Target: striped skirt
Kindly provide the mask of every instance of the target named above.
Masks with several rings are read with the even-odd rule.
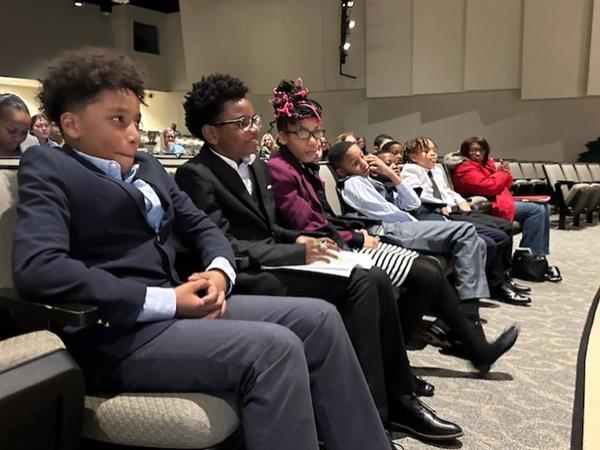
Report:
[[[393,285],[399,287],[404,282],[412,266],[413,262],[419,255],[417,252],[395,245],[387,243],[380,243],[379,247],[375,249],[371,248],[362,248],[354,251],[358,253],[366,254],[372,258],[374,265],[380,268],[387,273]]]

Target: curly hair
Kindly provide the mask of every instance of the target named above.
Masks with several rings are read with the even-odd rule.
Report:
[[[412,163],[410,156],[417,154],[418,152],[422,152],[427,150],[429,145],[428,143],[433,141],[431,138],[422,136],[415,138],[411,139],[405,142],[403,148],[403,163]]]
[[[191,134],[200,139],[205,140],[202,131],[203,125],[214,123],[222,112],[224,103],[228,101],[244,99],[248,89],[241,80],[230,75],[217,73],[202,78],[199,82],[193,83],[191,91],[186,94],[183,105],[185,112],[185,122],[187,127]]]
[[[93,101],[104,90],[130,90],[143,104],[145,95],[144,90],[145,81],[143,72],[137,67],[129,57],[114,50],[103,48],[88,47],[75,50],[66,51],[50,63],[43,78],[41,79],[42,87],[37,97],[41,104],[44,112],[50,120],[60,125],[60,117],[64,112],[81,109]]]
[[[322,108],[320,104],[314,100],[307,98],[308,90],[303,85],[302,78],[298,78],[294,81],[290,80],[282,80],[273,91],[273,96],[270,100],[274,109],[274,120],[279,131],[287,130],[288,125],[296,123],[303,119],[310,117],[317,118],[320,122],[322,113]]]

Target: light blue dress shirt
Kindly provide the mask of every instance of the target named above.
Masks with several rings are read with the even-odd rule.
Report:
[[[108,160],[89,155],[75,150],[79,155],[87,160],[108,176],[118,181],[133,184],[144,196],[146,219],[151,228],[158,232],[164,212],[159,197],[151,186],[143,180],[134,178],[140,165],[135,163],[128,172],[122,175],[120,164],[113,160]],[[138,322],[145,322],[171,319],[175,317],[176,309],[176,296],[174,288],[154,287],[148,286],[143,307],[137,319]],[[229,290],[230,292],[236,279],[235,271],[227,259],[223,257],[217,257],[207,266],[206,271],[217,269],[225,273],[229,280]]]
[[[388,202],[384,196],[378,192],[375,186],[376,182],[383,186],[380,181],[365,177],[359,176],[352,176],[344,182],[342,193],[343,200],[355,210],[370,218],[376,219],[386,222],[395,222],[418,221],[413,216],[403,210],[412,210],[418,208],[421,204],[420,200],[413,189],[409,188],[402,183],[395,186],[396,190],[394,194],[394,203]]]

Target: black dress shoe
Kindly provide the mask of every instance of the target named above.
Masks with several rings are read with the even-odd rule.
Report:
[[[491,294],[492,298],[508,303],[518,305],[523,305],[527,304],[531,302],[531,298],[523,294],[518,292],[512,288],[508,282],[504,282],[498,287],[492,290]]]
[[[527,286],[519,284],[512,279],[507,279],[508,284],[512,287],[511,288],[519,293],[526,294],[531,292],[531,288]]]
[[[448,440],[457,438],[463,435],[463,431],[458,425],[440,418],[426,405],[413,394],[400,396],[394,405],[390,407],[390,417],[387,423],[388,430],[404,432],[415,438],[435,441],[442,440]]]
[[[491,365],[495,363],[502,355],[512,348],[518,337],[519,329],[513,325],[502,333],[490,346],[490,349],[482,356],[472,359],[471,361],[473,365],[480,373],[485,374],[490,370]]]
[[[414,392],[416,396],[421,396],[430,397],[434,395],[435,387],[422,378],[416,376],[414,377],[415,385],[415,390]]]

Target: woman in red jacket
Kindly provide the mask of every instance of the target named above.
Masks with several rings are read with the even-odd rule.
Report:
[[[497,170],[490,153],[490,147],[485,138],[471,137],[461,144],[460,153],[465,159],[453,170],[453,181],[455,190],[463,195],[483,195],[490,199],[493,215],[512,221],[516,220],[521,223],[523,236],[519,246],[530,248],[535,255],[549,255],[549,208],[547,204],[541,204],[530,202],[515,201],[509,190],[512,183],[512,177],[508,167],[508,163],[503,162]]]

